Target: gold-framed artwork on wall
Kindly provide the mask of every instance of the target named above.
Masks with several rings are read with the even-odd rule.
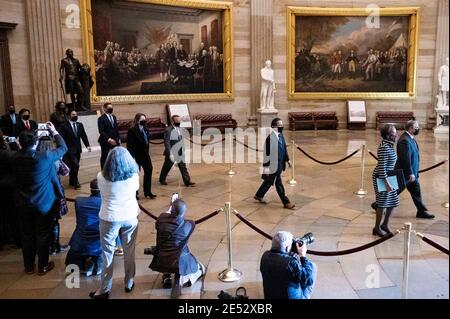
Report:
[[[95,84],[92,89],[91,98],[94,103],[117,102],[129,103],[150,102],[222,100],[233,100],[233,47],[232,2],[201,0],[196,1],[188,0],[80,0],[81,4],[83,57],[92,67]]]
[[[320,8],[287,6],[287,78],[289,99],[414,99],[416,94],[416,76],[418,49],[420,7],[377,8]]]

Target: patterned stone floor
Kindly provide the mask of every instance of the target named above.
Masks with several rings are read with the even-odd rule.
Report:
[[[168,178],[169,185],[161,186],[156,182],[162,165],[162,145],[152,146],[151,152],[154,165],[154,191],[159,197],[155,200],[142,200],[141,204],[156,215],[165,210],[172,192],[179,191],[188,204],[188,217],[196,219],[224,206],[225,201],[231,201],[233,208],[267,233],[273,234],[279,230],[289,230],[297,236],[312,231],[317,239],[310,249],[326,251],[348,249],[377,239],[371,233],[375,216],[369,205],[374,198],[371,175],[376,162],[367,156],[364,180],[368,195],[360,198],[352,193],[359,188],[360,172],[360,154],[338,165],[330,166],[319,165],[295,150],[297,186],[286,185],[291,173],[284,173],[286,193],[296,205],[296,210],[283,209],[274,189],[267,194],[268,205],[254,203],[253,196],[260,183],[259,164],[234,164],[237,175],[231,178],[226,175],[228,164],[191,164],[189,169],[197,188],[179,188],[179,172],[173,168]],[[355,254],[335,257],[308,256],[318,265],[318,278],[312,298],[401,298],[402,277],[403,233],[380,245]],[[218,273],[227,267],[226,216],[222,213],[198,226],[190,242],[190,249],[207,268],[206,278],[192,287],[183,289],[182,299],[216,298],[221,289],[233,293],[236,287],[245,286],[251,299],[263,297],[259,260],[263,252],[270,247],[270,241],[263,238],[233,216],[233,266],[243,272],[241,282],[223,283],[217,279]],[[24,275],[20,250],[9,248],[0,252],[0,298],[88,298],[88,293],[99,285],[99,277],[80,278],[80,288],[67,288],[64,263],[65,253],[54,257],[57,268],[44,277]],[[401,228],[404,222],[411,222],[416,229],[448,248],[449,222],[449,210],[441,207],[441,203],[448,201],[448,164],[420,176],[425,203],[436,216],[435,220],[418,220],[409,193],[402,193],[400,205],[392,217],[391,228]],[[409,298],[449,298],[449,258],[412,235],[409,292]],[[111,298],[170,298],[170,290],[162,290],[161,275],[148,269],[150,258],[142,253],[145,248],[155,243],[154,221],[141,212],[136,251],[136,288],[130,295],[123,292],[123,261],[121,257],[115,257],[114,282]],[[292,139],[310,154],[324,161],[332,161],[344,157],[365,142],[368,148],[376,153],[379,137],[375,130],[357,131],[340,130],[336,131],[316,131],[286,132],[287,141]],[[448,158],[448,136],[437,138],[430,131],[423,131],[418,139],[421,150],[421,168],[427,167]],[[67,197],[89,194],[89,182],[99,171],[99,150],[83,154],[80,176],[82,187],[81,191],[67,190]],[[75,225],[73,205],[71,211],[62,221],[62,242],[68,242]]]

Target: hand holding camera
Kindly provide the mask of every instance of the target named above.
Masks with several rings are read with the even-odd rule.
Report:
[[[307,244],[312,244],[315,240],[313,233],[312,234],[311,232],[306,234],[302,237],[293,238],[293,240],[291,248],[291,252],[294,253],[298,254],[299,256],[304,257],[306,256],[307,248]]]

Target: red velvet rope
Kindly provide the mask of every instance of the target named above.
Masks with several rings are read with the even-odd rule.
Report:
[[[359,150],[359,149],[354,151],[350,154],[343,158],[337,161],[331,162],[327,162],[321,161],[316,159],[310,155],[300,147],[298,145],[297,148],[300,151],[306,156],[312,160],[320,164],[325,165],[335,165],[340,163],[350,158],[360,151]]]
[[[447,159],[436,164],[424,169],[420,170],[419,169],[419,173],[423,173],[429,171],[442,165],[449,161]],[[376,160],[378,161],[378,157],[369,150],[369,154]]]
[[[421,237],[422,240],[430,245],[435,248],[448,255],[449,255],[449,249],[446,248],[437,243],[430,239],[424,236],[425,237]]]

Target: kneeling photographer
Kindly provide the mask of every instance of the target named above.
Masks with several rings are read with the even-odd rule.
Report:
[[[261,259],[260,270],[262,274],[265,299],[310,299],[316,279],[317,271],[316,265],[306,257],[307,247],[307,243],[311,243],[315,240],[310,233],[301,238],[294,238],[291,233],[284,231],[280,231],[272,238],[272,249],[264,253]]]

